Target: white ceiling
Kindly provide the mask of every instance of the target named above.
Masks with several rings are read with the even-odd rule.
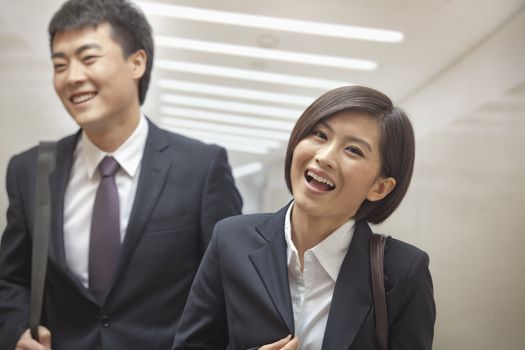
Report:
[[[438,77],[475,50],[524,9],[525,0],[426,0],[355,0],[280,0],[253,1],[239,0],[156,0],[156,2],[239,13],[401,31],[405,39],[399,43],[384,43],[319,36],[196,21],[148,15],[156,35],[169,36],[253,47],[264,47],[278,50],[370,60],[378,63],[377,71],[363,71],[209,53],[162,47],[157,47],[156,60],[171,60],[233,68],[333,80],[374,87],[386,93],[398,103],[413,105],[412,99]],[[225,146],[229,148],[232,164],[236,167],[255,161],[268,161],[283,157],[288,129],[277,132],[275,128],[262,126],[258,121],[249,127],[244,121],[237,125],[238,115],[254,120],[259,118],[291,125],[306,106],[275,102],[214,96],[209,93],[170,91],[158,86],[162,79],[223,86],[305,96],[312,99],[320,95],[327,88],[289,86],[285,83],[265,83],[166,70],[158,66],[154,68],[153,80],[144,109],[150,117],[161,125],[201,138],[206,141],[220,143],[226,140]],[[0,97],[3,105],[35,128],[29,145],[37,138],[58,136],[75,128],[55,96],[52,87],[46,28],[49,19],[62,0],[29,0],[3,1],[0,17],[0,43],[4,49],[0,59]],[[170,103],[170,107],[197,109],[201,111],[226,114],[230,118],[214,124],[201,118],[182,116],[173,122],[162,107],[167,105],[161,98],[162,93],[174,94],[179,100],[181,96],[190,97],[199,107],[189,107],[186,102]],[[207,102],[196,98],[248,104],[248,111],[218,110]],[[240,139],[239,130],[227,131],[229,126],[252,128],[252,134]],[[248,149],[269,145],[270,152],[266,155],[251,153]],[[286,108],[292,117],[278,117],[273,108]],[[3,116],[2,125],[10,126],[14,121]],[[270,110],[270,115],[264,116],[258,114]],[[229,146],[233,142],[243,150]]]

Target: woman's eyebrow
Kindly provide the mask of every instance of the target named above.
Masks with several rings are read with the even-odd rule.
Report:
[[[369,151],[373,153],[373,151],[372,147],[369,142],[364,139],[357,136],[349,135],[344,137],[345,142],[353,142],[358,143],[362,145],[368,149]],[[332,132],[334,131],[332,127],[327,122],[323,121],[322,121],[318,123]]]

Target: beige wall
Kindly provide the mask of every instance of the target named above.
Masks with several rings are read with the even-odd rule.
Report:
[[[435,286],[435,295],[438,311],[436,328],[435,349],[519,350],[523,348],[522,334],[525,329],[525,261],[522,256],[525,251],[525,232],[523,222],[525,207],[525,159],[520,153],[525,147],[525,91],[521,91],[521,107],[515,109],[502,106],[488,106],[451,125],[444,130],[434,132],[418,142],[418,154],[413,184],[405,204],[391,221],[386,223],[384,229],[425,249],[431,255],[431,269]]]

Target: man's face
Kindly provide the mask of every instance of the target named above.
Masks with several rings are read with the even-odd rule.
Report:
[[[144,71],[145,57],[143,51],[138,51],[125,59],[121,46],[111,38],[111,26],[107,23],[102,23],[95,27],[89,26],[69,31],[61,31],[56,33],[52,46],[52,59],[54,67],[54,86],[58,96],[73,119],[85,130],[104,132],[127,123],[132,119],[138,118],[140,107],[138,96],[138,82]]]

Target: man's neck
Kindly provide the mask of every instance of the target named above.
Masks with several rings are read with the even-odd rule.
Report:
[[[114,152],[117,149],[127,140],[138,126],[140,121],[141,114],[139,111],[135,117],[128,118],[118,123],[114,123],[114,125],[108,125],[106,124],[101,127],[93,126],[85,126],[83,129],[88,138],[100,149],[105,152],[110,153]]]

